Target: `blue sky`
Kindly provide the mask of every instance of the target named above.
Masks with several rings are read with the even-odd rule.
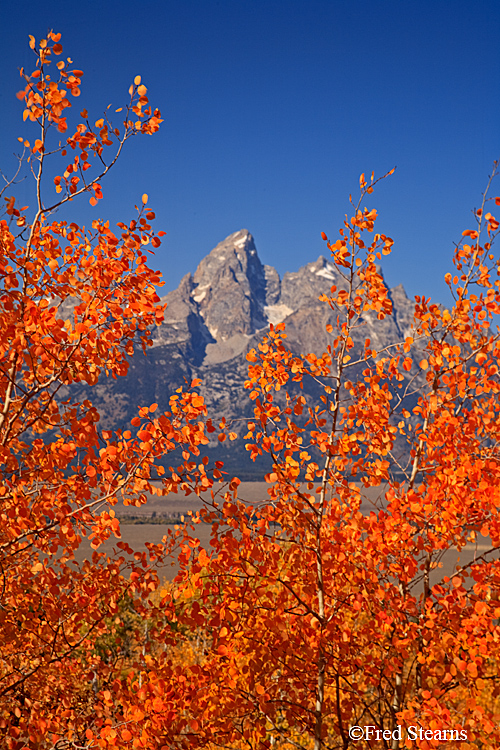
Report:
[[[152,264],[163,273],[169,291],[225,236],[244,227],[253,233],[261,259],[282,272],[298,268],[326,251],[320,232],[334,236],[348,210],[348,193],[356,195],[359,173],[375,171],[377,177],[397,165],[396,174],[380,185],[367,205],[379,210],[378,230],[395,238],[394,254],[382,265],[389,285],[403,283],[410,296],[423,293],[438,301],[448,302],[443,276],[449,268],[453,244],[472,223],[471,209],[478,204],[494,159],[500,158],[500,4],[496,1],[359,0],[355,3],[333,0],[202,0],[84,3],[26,1],[22,5],[6,4],[1,12],[4,30],[0,67],[1,165],[6,174],[12,167],[17,135],[35,139],[33,127],[21,121],[22,107],[14,95],[20,89],[19,66],[31,67],[28,33],[39,39],[51,28],[62,33],[64,51],[85,74],[77,110],[85,106],[97,119],[109,103],[121,106],[134,75],[141,74],[152,103],[160,108],[165,121],[156,136],[135,139],[103,187],[105,198],[92,210],[85,200],[72,206],[72,219],[86,223],[95,214],[114,223],[134,218],[134,205],[145,191],[157,216],[156,227],[168,233]],[[18,191],[31,202],[30,186],[25,181]]]

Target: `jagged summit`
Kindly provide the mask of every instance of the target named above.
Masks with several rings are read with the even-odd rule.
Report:
[[[230,235],[216,246],[200,263],[194,274],[193,280],[195,287],[194,295],[199,303],[206,297],[207,290],[217,283],[219,275],[228,269],[232,270],[237,280],[244,283],[248,277],[259,273],[262,264],[258,256],[253,237],[247,230],[243,229]]]
[[[155,346],[176,342],[188,342],[196,360],[223,361],[240,353],[246,345],[249,337],[268,326],[269,320],[266,310],[277,302],[280,294],[280,280],[275,268],[261,264],[253,238],[248,230],[243,229],[230,235],[213,249],[199,264],[194,275],[188,274],[183,278],[178,288],[163,298],[167,305],[165,321],[155,335]]]
[[[212,336],[217,341],[225,341],[236,334],[250,335],[264,326],[266,321],[263,311],[266,301],[266,277],[264,268],[258,256],[252,235],[246,229],[232,234],[219,244],[200,262],[193,278],[192,298],[198,306],[199,312]]]
[[[285,273],[282,281],[274,267],[263,265],[258,255],[253,236],[248,230],[243,229],[230,235],[217,245],[199,264],[193,275],[187,274],[182,280],[178,288],[166,296],[167,309],[164,323],[155,334],[155,347],[176,343],[186,345],[186,353],[194,362],[209,365],[224,362],[239,356],[255,344],[254,338],[272,325],[286,320],[289,339],[299,351],[326,345],[325,328],[330,310],[318,301],[321,295],[329,292],[332,286],[342,287],[346,284],[332,262],[321,256],[296,271]],[[367,317],[363,340],[369,334],[379,340],[381,334],[398,338],[409,323],[408,299],[401,285],[393,290],[396,316],[376,325]]]
[[[242,428],[253,413],[253,402],[245,398],[244,382],[248,377],[247,351],[259,344],[270,325],[284,321],[286,326],[286,345],[297,353],[323,353],[332,342],[326,328],[327,324],[336,325],[335,313],[319,297],[330,292],[332,286],[343,287],[345,282],[332,262],[322,256],[297,270],[285,273],[282,279],[274,268],[261,263],[252,234],[244,228],[230,235],[215,247],[199,264],[195,271],[184,276],[178,287],[162,300],[167,303],[164,322],[153,332],[154,344],[145,357],[138,350],[130,363],[129,374],[125,378],[101,380],[93,394],[102,415],[102,423],[112,427],[123,427],[136,413],[138,406],[157,402],[161,410],[168,409],[169,397],[180,387],[196,378],[201,380],[200,391],[207,405],[208,412],[216,418],[222,416]],[[371,314],[360,320],[352,334],[355,355],[362,353],[365,340],[370,337],[374,349],[381,351],[385,345],[402,340],[409,331],[413,316],[413,306],[401,285],[390,290],[395,314],[382,320]],[[247,459],[246,453],[236,455],[239,472]],[[316,388],[312,380],[305,388]]]

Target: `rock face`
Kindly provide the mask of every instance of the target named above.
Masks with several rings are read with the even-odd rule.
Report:
[[[153,332],[153,345],[145,358],[139,350],[131,362],[128,377],[115,380],[102,380],[91,395],[107,426],[120,427],[137,413],[137,407],[157,402],[162,410],[167,408],[170,395],[187,380],[198,378],[202,380],[201,392],[205,398],[210,415],[234,421],[237,431],[245,430],[247,417],[252,416],[253,404],[246,396],[243,385],[248,369],[246,353],[260,341],[271,323],[285,322],[288,346],[297,353],[323,352],[331,341],[331,334],[326,333],[326,324],[335,322],[333,313],[327,304],[319,301],[320,295],[330,293],[332,285],[342,288],[343,282],[334,265],[322,256],[295,272],[286,273],[281,281],[275,268],[261,264],[251,233],[241,229],[216,246],[201,262],[193,275],[187,274],[176,289],[161,300],[167,303],[164,323]],[[355,349],[359,351],[369,337],[373,348],[380,350],[387,344],[400,341],[408,334],[413,315],[413,306],[401,285],[390,291],[394,307],[394,315],[381,321],[369,314],[353,335]]]
[[[241,353],[247,346],[248,339],[257,332],[267,327],[269,319],[266,310],[277,303],[280,295],[280,280],[275,268],[262,265],[257,253],[252,235],[245,229],[231,235],[218,245],[202,260],[193,276],[186,274],[177,290],[168,294],[162,301],[168,304],[164,323],[155,333],[155,347],[173,343],[187,342],[191,348],[193,364],[213,364],[231,359]]]
[[[269,325],[285,321],[289,342],[294,350],[301,353],[320,348],[324,349],[328,342],[325,326],[332,316],[328,306],[318,300],[321,295],[329,293],[333,284],[340,288],[343,283],[334,265],[321,256],[296,272],[287,272],[281,281],[274,267],[261,264],[252,235],[245,229],[231,235],[218,245],[202,260],[193,276],[187,274],[175,291],[169,293],[162,301],[167,303],[165,322],[154,332],[154,345],[156,349],[172,344],[184,344],[189,350],[189,364],[206,367],[231,360],[245,352],[261,337]],[[401,339],[409,328],[412,317],[412,306],[401,285],[390,291],[396,314],[381,321],[367,317],[361,330],[360,339],[371,338],[375,347]]]

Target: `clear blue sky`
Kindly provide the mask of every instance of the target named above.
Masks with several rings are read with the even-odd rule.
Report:
[[[32,66],[27,34],[42,38],[50,27],[61,32],[64,51],[85,74],[78,110],[85,106],[96,119],[110,102],[118,106],[126,101],[128,87],[135,75],[141,74],[153,104],[161,109],[165,122],[156,136],[133,139],[121,163],[103,186],[105,197],[93,211],[114,222],[134,217],[134,205],[146,191],[157,216],[156,227],[168,233],[152,264],[163,272],[168,291],[221,239],[243,227],[253,232],[262,261],[276,266],[279,272],[296,269],[326,251],[319,232],[334,236],[348,208],[348,194],[356,194],[360,172],[381,174],[396,165],[396,173],[377,189],[369,205],[379,210],[378,230],[395,238],[394,255],[383,262],[389,285],[402,282],[410,295],[425,293],[438,301],[447,301],[443,275],[449,269],[453,243],[472,222],[471,209],[477,206],[494,159],[500,158],[500,3],[496,0],[368,0],[219,0],[94,2],[26,2],[5,4],[0,14],[4,30],[0,65],[1,165],[5,172],[12,168],[17,135],[34,138],[32,126],[21,122],[22,107],[14,95],[20,89],[19,66]],[[91,212],[86,200],[74,207],[73,219],[88,222]]]

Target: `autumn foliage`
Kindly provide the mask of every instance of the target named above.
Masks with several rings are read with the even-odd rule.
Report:
[[[412,329],[381,351],[367,338],[361,351],[354,344],[365,323],[393,315],[391,297],[377,264],[392,251],[392,239],[375,231],[377,211],[363,207],[377,181],[360,176],[360,197],[334,240],[322,234],[342,282],[323,300],[336,316],[327,350],[297,357],[286,346],[286,327],[273,325],[256,350],[250,351],[247,394],[254,404],[254,416],[243,438],[252,457],[268,453],[272,461],[266,498],[252,507],[238,494],[238,479],[221,483],[223,467],[202,456],[214,426],[194,385],[171,396],[169,412],[158,415],[156,404],[143,406],[127,431],[100,431],[98,414],[89,399],[76,404],[70,386],[125,374],[135,345],[148,346],[152,326],[163,318],[156,290],[161,278],[148,267],[146,252],[161,243],[144,195],[136,218],[114,234],[107,223],[95,220],[90,230],[50,218],[56,208],[85,193],[94,205],[102,195],[101,181],[133,134],[154,133],[162,119],[149,105],[145,86],[136,78],[117,128],[106,115],[92,124],[87,112],[68,137],[69,95],[79,95],[83,73],[62,60],[59,35],[31,44],[38,62],[19,97],[39,135],[33,144],[21,138],[34,177],[36,204],[30,215],[8,195],[1,228],[0,345],[1,534],[0,539],[0,731],[5,748],[268,748],[499,747],[500,581],[500,436],[499,361],[500,263],[492,250],[500,225],[490,211],[500,198],[488,198],[494,170],[472,228],[464,231],[446,278],[453,303],[447,308],[416,296]],[[205,511],[130,562],[112,506],[120,499],[140,505],[147,491],[205,492]],[[42,192],[42,173],[52,137],[64,135],[49,151],[67,161],[51,188]],[[181,571],[172,583],[159,582],[154,563],[177,554]],[[73,553],[88,533],[95,549],[92,560],[77,566]],[[200,523],[212,523],[211,549],[200,549],[195,530]],[[321,399],[312,403],[301,386],[310,378],[322,387]],[[116,556],[108,558],[98,551],[101,541],[116,535]],[[370,725],[377,731],[368,740],[352,738],[350,728]],[[164,471],[166,453],[182,451],[183,464]],[[407,737],[407,727],[417,728],[417,738]],[[453,572],[444,576],[443,560]]]
[[[164,317],[156,290],[161,278],[147,266],[149,249],[161,243],[150,222],[155,218],[143,195],[136,219],[113,233],[106,222],[96,219],[89,229],[53,217],[54,210],[85,194],[93,205],[102,194],[100,183],[132,135],[155,133],[161,120],[159,111],[149,108],[145,87],[138,76],[129,91],[130,100],[122,110],[122,125],[113,128],[107,115],[92,125],[85,111],[71,136],[66,118],[73,97],[80,94],[82,71],[72,69],[70,61],[54,63],[63,51],[57,35],[51,33],[47,40],[30,41],[37,60],[32,75],[20,71],[27,85],[18,95],[24,106],[24,119],[34,122],[39,137],[32,143],[24,139],[19,171],[27,166],[35,178],[34,207],[17,207],[14,196],[6,196],[6,218],[0,222],[0,291],[0,454],[1,458],[0,607],[0,733],[3,747],[64,747],[85,742],[84,732],[96,721],[95,697],[118,674],[126,654],[119,650],[113,659],[99,644],[120,626],[123,603],[135,598],[135,609],[154,587],[154,574],[142,558],[127,564],[123,555],[109,560],[97,551],[92,562],[78,567],[72,558],[84,535],[89,537],[95,550],[110,534],[117,537],[118,554],[126,550],[112,506],[119,498],[140,505],[156,457],[186,443],[186,456],[206,439],[197,419],[204,410],[194,394],[177,394],[171,412],[143,425],[143,411],[136,429],[114,434],[99,429],[99,415],[89,399],[77,404],[71,396],[74,384],[95,385],[102,374],[113,378],[125,374],[134,346],[148,347],[151,328]],[[46,186],[42,176],[58,156],[66,166],[51,186]]]

